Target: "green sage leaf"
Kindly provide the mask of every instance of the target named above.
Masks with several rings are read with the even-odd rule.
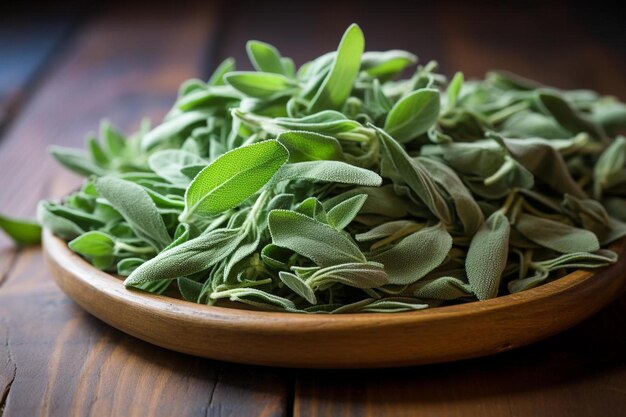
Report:
[[[444,262],[452,246],[452,238],[446,230],[444,224],[440,223],[435,226],[424,228],[406,237],[390,249],[378,254],[368,257],[369,260],[383,264],[389,277],[389,282],[393,284],[410,284],[417,281]]]
[[[96,187],[99,193],[110,202],[113,207],[123,216],[137,235],[148,242],[157,249],[161,250],[171,243],[171,239],[162,217],[153,201],[144,189],[140,186],[131,182],[111,177],[103,177],[96,180]]]
[[[336,264],[359,262],[365,262],[365,257],[353,241],[345,235],[329,226],[302,214],[285,210],[273,210],[269,215],[268,223],[273,243],[278,246],[292,250],[311,260],[320,266],[330,266]],[[297,234],[293,232],[297,230]]]
[[[500,210],[491,215],[474,236],[470,245],[465,263],[468,281],[473,292],[479,300],[483,300],[496,297],[499,287],[503,272],[507,264],[508,258],[510,227],[508,219]]]
[[[339,109],[344,103],[352,91],[352,86],[358,74],[360,67],[361,58],[364,48],[364,39],[363,34],[358,25],[352,24],[346,31],[341,40],[331,68],[311,102],[308,109],[312,112],[316,112],[326,109]]]
[[[31,245],[38,244],[41,240],[41,226],[35,221],[28,219],[18,219],[0,214],[0,228],[19,245]]]
[[[593,252],[600,248],[598,240],[594,233],[562,223],[528,214],[520,213],[514,225],[517,230],[530,240],[544,247],[561,253],[584,252]]]
[[[404,143],[424,133],[433,126],[439,116],[440,106],[439,91],[432,89],[420,89],[404,97],[393,106],[386,119],[384,128],[387,133],[401,143]]]
[[[191,215],[212,216],[237,206],[261,189],[276,173],[279,169],[288,159],[288,152],[282,145],[275,141],[269,140],[237,149],[226,153],[214,161],[200,172],[189,185],[185,194],[185,210],[181,216],[181,221],[186,221]]]

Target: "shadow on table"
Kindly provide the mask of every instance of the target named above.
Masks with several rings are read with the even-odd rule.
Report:
[[[337,411],[331,407],[380,407],[425,406],[439,404],[474,404],[504,401],[509,403],[512,398],[541,399],[550,403],[551,396],[558,401],[584,396],[617,398],[623,402],[626,398],[626,328],[621,324],[626,311],[626,296],[617,301],[577,327],[542,342],[512,351],[489,357],[442,364],[390,369],[358,370],[293,370],[243,365],[214,361],[176,353],[151,345],[120,332],[84,313],[86,325],[115,347],[108,354],[128,357],[125,362],[113,357],[109,363],[136,369],[150,367],[155,375],[168,374],[168,388],[196,390],[199,385],[203,393],[210,392],[209,407],[258,407],[260,402],[273,407],[286,402],[295,378],[296,405],[305,410],[314,403],[316,408],[323,404],[331,415]],[[170,383],[177,380],[185,382],[182,388]]]
[[[307,402],[314,401],[325,405],[347,402],[355,407],[385,404],[389,406],[434,404],[469,403],[476,405],[501,401],[509,406],[514,398],[550,403],[555,408],[555,402],[572,400],[576,404],[585,404],[585,398],[594,398],[594,403],[601,397],[618,398],[620,404],[626,405],[626,328],[623,324],[626,311],[626,297],[623,297],[580,325],[561,334],[536,344],[494,356],[451,363],[391,369],[368,370],[322,371],[298,370],[296,391],[306,410]],[[616,401],[608,401],[606,406],[615,405]],[[594,415],[615,415],[610,413]]]

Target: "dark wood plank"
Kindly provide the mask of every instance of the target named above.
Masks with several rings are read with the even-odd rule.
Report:
[[[537,417],[566,416],[622,416],[626,405],[626,360],[623,355],[626,344],[626,329],[620,324],[626,311],[626,297],[622,299],[578,327],[539,344],[493,357],[455,363],[400,369],[357,371],[299,372],[296,390],[295,417],[324,416],[413,416],[417,417],[444,416],[456,417],[487,416],[533,416]]]
[[[288,392],[293,384],[292,374],[289,370],[258,367],[226,363],[222,363],[219,372],[216,385],[211,395],[207,414],[224,417],[255,416],[264,417],[290,415],[291,407],[288,396]]]
[[[288,388],[284,374],[270,369],[230,365],[183,355],[157,348],[114,330],[82,311],[56,287],[46,269],[39,248],[21,250],[15,262],[10,260],[0,265],[6,276],[0,290],[0,389],[3,417],[31,415],[206,416],[247,415],[285,416]],[[63,171],[46,154],[45,147],[52,143],[81,147],[85,133],[97,129],[100,117],[107,117],[128,132],[136,128],[144,114],[158,121],[170,107],[180,81],[203,72],[204,57],[214,33],[218,10],[213,4],[192,4],[168,10],[158,8],[113,10],[93,20],[72,43],[60,64],[29,103],[0,145],[0,177],[4,178],[0,198],[0,210],[18,215],[32,214],[38,198],[63,195],[79,184],[79,179]],[[8,241],[2,240],[0,249],[12,256]]]
[[[54,56],[62,47],[70,32],[79,23],[79,10],[73,10],[68,13],[61,14],[33,15],[31,11],[26,11],[0,14],[0,130],[9,123],[12,118],[18,111],[36,84],[45,74],[45,69],[54,62]]]

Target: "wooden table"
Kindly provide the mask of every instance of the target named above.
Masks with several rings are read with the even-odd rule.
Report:
[[[299,63],[333,48],[351,20],[363,25],[369,50],[404,48],[419,53],[422,60],[437,59],[446,73],[461,69],[467,76],[481,76],[488,68],[506,68],[563,88],[586,87],[626,99],[626,83],[623,21],[609,13],[571,9],[564,5],[524,6],[512,13],[494,3],[481,6],[406,5],[386,1],[373,8],[360,3],[335,2],[319,6],[286,2],[270,5],[266,3],[210,2],[183,4],[179,1],[170,10],[149,3],[136,9],[112,6],[95,12],[76,7],[31,11],[25,19],[8,14],[0,28],[0,211],[15,215],[32,215],[39,198],[59,197],[76,187],[79,179],[61,170],[45,152],[49,144],[81,146],[86,133],[97,129],[100,118],[105,116],[126,131],[137,128],[143,115],[158,121],[171,105],[180,81],[193,76],[205,78],[222,57],[233,55],[244,69],[250,67],[245,58],[244,41],[254,37],[274,44]],[[536,416],[626,416],[626,296],[584,323],[545,342],[494,357],[441,365],[373,371],[316,371],[273,369],[216,362],[166,351],[125,335],[83,312],[54,285],[38,248],[17,249],[0,236],[0,416]]]

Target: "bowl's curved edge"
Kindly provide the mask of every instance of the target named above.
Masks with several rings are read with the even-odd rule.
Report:
[[[564,330],[585,319],[616,297],[624,288],[626,281],[626,256],[621,256],[616,264],[594,273],[580,270],[537,288],[484,301],[403,313],[369,313],[332,315],[314,315],[274,312],[263,312],[202,305],[168,297],[127,290],[119,279],[96,269],[69,249],[65,242],[44,229],[43,242],[44,252],[56,282],[66,294],[90,313],[114,327],[148,342],[180,352],[216,359],[253,364],[289,367],[334,368],[389,367],[442,362],[488,355],[529,344]],[[621,255],[626,253],[626,239],[611,247]]]

